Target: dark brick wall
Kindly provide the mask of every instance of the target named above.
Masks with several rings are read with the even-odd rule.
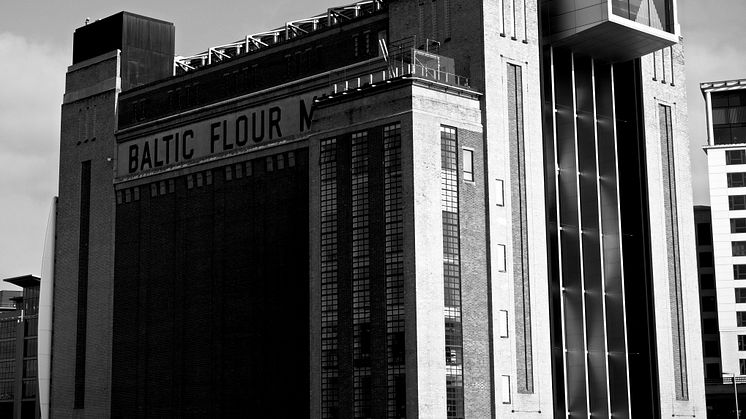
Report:
[[[112,417],[241,417],[251,412],[252,417],[272,418],[307,417],[309,388],[308,253],[308,155],[306,149],[295,151],[295,166],[289,167],[287,154],[283,155],[285,168],[280,169],[275,155],[273,171],[268,171],[265,157],[250,161],[253,175],[236,178],[234,166],[229,181],[224,167],[139,187],[139,201],[133,189],[122,191],[122,204],[117,205],[112,380]]]

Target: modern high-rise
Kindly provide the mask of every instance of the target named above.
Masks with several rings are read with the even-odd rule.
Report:
[[[707,143],[704,149],[707,155],[711,213],[711,259],[705,261],[711,266],[715,281],[712,301],[715,305],[716,315],[713,319],[704,319],[705,333],[712,333],[716,326],[721,377],[712,377],[715,367],[707,364],[707,405],[721,406],[727,400],[733,401],[733,388],[723,388],[723,384],[732,384],[734,379],[739,383],[746,383],[746,210],[746,79],[701,83],[700,87],[705,100],[707,120]],[[713,351],[716,343],[711,343]]]
[[[251,35],[192,56],[175,56],[173,24],[124,12],[76,29],[62,112],[60,187],[57,205],[50,413],[55,417],[89,417],[436,418],[655,418],[704,416],[705,404],[681,41],[674,0],[551,0],[365,0]]]

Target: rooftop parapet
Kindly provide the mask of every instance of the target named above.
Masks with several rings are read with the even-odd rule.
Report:
[[[346,22],[381,11],[385,4],[383,0],[364,0],[358,2],[342,6],[330,8],[325,13],[307,18],[286,22],[284,26],[271,30],[248,35],[242,39],[223,45],[212,47],[201,53],[190,56],[176,56],[174,62],[174,75],[181,74],[204,66],[223,61],[316,32]]]

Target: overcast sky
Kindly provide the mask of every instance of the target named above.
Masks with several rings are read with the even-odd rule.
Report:
[[[30,273],[39,275],[45,228],[52,197],[57,193],[60,112],[66,67],[71,63],[72,33],[89,17],[95,21],[125,9],[132,12],[174,22],[176,27],[176,54],[188,55],[239,39],[246,35],[280,26],[287,20],[307,17],[343,3],[329,0],[297,1],[282,0],[264,1],[214,1],[134,0],[115,2],[86,0],[64,1],[4,1],[0,21],[0,279]],[[710,2],[695,0],[679,0],[679,15],[686,46],[690,139],[693,168],[695,204],[708,204],[704,154],[700,148],[705,141],[704,106],[698,85],[703,81],[746,78],[746,27],[742,23],[746,10],[746,0],[721,0]],[[1,283],[0,289],[11,288]]]

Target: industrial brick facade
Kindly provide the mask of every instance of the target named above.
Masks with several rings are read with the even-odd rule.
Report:
[[[61,417],[198,417],[252,414],[263,417],[362,418],[653,417],[703,413],[701,355],[695,295],[691,203],[681,54],[674,1],[646,0],[660,14],[632,15],[615,0],[598,3],[586,28],[569,2],[442,0],[428,2],[375,0],[341,8],[190,57],[173,57],[173,25],[124,12],[79,30],[64,104],[57,238],[51,413]],[[590,39],[631,40],[614,49],[591,45]],[[149,38],[123,30],[138,26]],[[564,28],[570,14],[578,25]]]

